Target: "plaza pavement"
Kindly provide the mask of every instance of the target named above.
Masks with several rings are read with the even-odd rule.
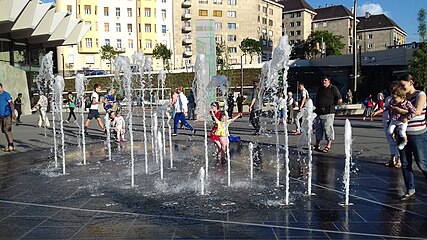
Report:
[[[355,207],[349,211],[338,210],[335,203],[331,205],[332,197],[325,197],[322,182],[319,175],[316,184],[319,198],[316,202],[316,210],[288,209],[265,209],[272,217],[276,212],[293,212],[284,219],[267,219],[260,221],[259,216],[264,210],[239,209],[235,214],[239,220],[233,220],[233,212],[227,213],[218,220],[208,215],[204,217],[193,216],[191,212],[179,214],[140,214],[134,212],[104,211],[105,203],[103,199],[92,201],[74,197],[80,194],[78,188],[71,183],[76,179],[44,181],[34,170],[34,166],[42,164],[47,165],[45,158],[52,160],[52,130],[36,127],[37,115],[22,116],[23,123],[13,127],[13,131],[17,153],[0,153],[0,239],[191,239],[195,238],[210,239],[395,239],[427,239],[427,182],[417,169],[417,199],[408,203],[400,203],[397,199],[403,192],[404,187],[400,169],[386,168],[383,164],[388,160],[389,154],[380,119],[376,118],[373,122],[363,122],[359,116],[350,116],[353,134],[353,160],[359,169],[354,184],[360,198],[355,201]],[[344,122],[347,117],[337,117],[335,122],[336,138],[330,153],[314,153],[315,166],[318,170],[324,168],[341,168],[344,161]],[[252,135],[253,129],[245,116],[230,125],[231,135],[240,136],[244,145],[254,141],[266,145],[274,145],[276,140],[270,118],[260,118],[267,131],[260,135]],[[179,129],[174,142],[203,141],[203,123],[190,122],[197,131],[193,137],[188,130]],[[77,146],[77,125],[70,123],[65,125],[65,142],[70,146]],[[105,138],[93,120],[89,129],[88,144],[105,141]],[[289,135],[289,151],[297,151],[298,136]],[[134,127],[136,132],[141,131],[141,115],[135,112]],[[62,181],[62,188],[53,187],[53,181]],[[313,211],[308,220],[301,214],[308,211]],[[50,193],[43,192],[43,188],[56,190]],[[5,145],[5,139],[1,136],[0,144]],[[296,126],[290,125],[288,130],[293,130]],[[339,217],[335,216],[335,211],[339,211]],[[285,142],[282,136],[279,142]],[[88,148],[89,153],[95,149]],[[142,141],[137,137],[134,141]],[[280,129],[281,137],[284,130]],[[325,174],[330,174],[329,169]]]

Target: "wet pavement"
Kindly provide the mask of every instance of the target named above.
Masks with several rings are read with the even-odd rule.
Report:
[[[397,199],[403,194],[404,186],[400,169],[386,168],[384,164],[388,157],[388,148],[384,139],[380,121],[364,122],[354,117],[350,119],[353,127],[353,160],[350,187],[350,206],[340,206],[344,199],[343,187],[344,155],[343,127],[345,118],[336,118],[336,140],[329,154],[313,152],[313,163],[312,196],[307,196],[307,149],[298,147],[299,141],[298,136],[289,136],[290,162],[290,204],[286,206],[283,136],[283,130],[280,131],[279,174],[279,186],[276,186],[276,155],[275,136],[269,119],[262,119],[267,131],[257,136],[251,135],[252,129],[245,116],[231,125],[231,134],[242,137],[242,146],[232,142],[230,149],[231,169],[229,187],[227,164],[216,164],[213,147],[209,144],[209,156],[208,180],[205,186],[205,195],[201,194],[199,171],[201,167],[205,167],[203,124],[195,123],[197,134],[192,137],[188,130],[180,129],[178,136],[173,138],[173,168],[170,162],[168,140],[164,160],[164,179],[160,174],[160,159],[156,160],[149,145],[148,167],[146,172],[140,120],[135,120],[135,186],[131,188],[130,159],[130,143],[112,143],[112,161],[108,161],[103,135],[93,124],[87,146],[88,165],[81,165],[82,154],[78,147],[77,126],[69,124],[65,127],[67,147],[66,152],[66,174],[62,175],[62,169],[55,168],[52,150],[52,131],[36,128],[31,124],[25,124],[14,128],[18,153],[0,155],[0,239],[187,239],[191,238],[216,239],[427,239],[427,182],[417,170],[417,196],[413,201],[401,202]],[[250,178],[249,142],[255,142],[253,172],[253,179]],[[22,119],[26,122],[35,122],[34,115]]]

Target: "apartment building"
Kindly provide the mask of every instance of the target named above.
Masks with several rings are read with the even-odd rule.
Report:
[[[268,0],[240,1],[242,0],[176,0],[173,5],[174,13],[174,17],[173,21],[175,62],[177,68],[181,68],[193,65],[196,57],[196,43],[195,38],[197,29],[194,28],[196,20],[204,20],[211,19],[215,21],[215,38],[216,42],[224,42],[227,48],[229,55],[228,60],[230,64],[239,64],[243,54],[239,48],[241,41],[245,38],[259,39],[262,44],[263,53],[259,60],[267,60],[271,58],[272,50],[277,44],[282,34],[282,12],[283,6],[274,1]]]
[[[342,41],[345,45],[341,52],[343,54],[351,54],[353,51],[353,16],[352,12],[342,5],[330,5],[332,6],[321,7],[316,10],[317,15],[313,19],[312,25],[314,31],[329,31],[335,35],[339,35],[343,36]]]
[[[283,36],[286,32],[289,38],[289,43],[292,45],[300,43],[308,38],[312,31],[312,22],[317,13],[315,11],[305,0],[285,0],[277,2],[284,6],[283,13]]]
[[[372,15],[367,12],[365,16],[356,18],[359,20],[357,27],[357,44],[361,52],[369,52],[381,50],[385,50],[389,46],[404,44],[406,44],[406,32],[401,28],[392,20],[383,14],[376,15]]]

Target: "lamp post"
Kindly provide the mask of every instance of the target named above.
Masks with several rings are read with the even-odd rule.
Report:
[[[243,90],[244,78],[243,63],[243,55],[241,55],[241,87],[240,91],[242,96],[243,96]]]
[[[356,14],[357,0],[352,0],[354,1],[353,12],[353,67],[354,73],[353,71],[354,81],[353,92],[356,92],[357,90],[357,78],[358,80],[357,71],[357,44],[356,40],[357,36],[356,31]]]
[[[63,74],[62,74],[65,79],[65,67],[64,54],[61,54],[62,60],[62,70]]]

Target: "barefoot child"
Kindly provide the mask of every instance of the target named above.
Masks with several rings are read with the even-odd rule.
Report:
[[[212,117],[213,117],[217,125],[217,128],[215,132],[215,135],[219,137],[219,140],[221,147],[218,153],[218,164],[221,163],[221,160],[225,159],[225,155],[227,148],[228,138],[229,134],[227,126],[241,116],[241,113],[237,114],[236,116],[231,119],[227,120],[227,117],[224,112],[221,112],[219,119],[218,119],[214,113],[212,113]]]
[[[408,121],[412,119],[416,114],[416,110],[414,106],[410,102],[406,100],[406,95],[402,88],[397,88],[392,90],[392,101],[390,107],[391,111],[390,112],[390,121],[389,125],[388,132],[393,138],[394,130],[398,127],[398,132],[402,140],[400,144],[398,144],[398,147],[401,151],[407,143],[406,130],[408,126]]]
[[[125,121],[120,111],[117,111],[113,121],[113,125],[117,135],[116,141],[118,142],[121,141],[126,141],[124,137],[126,130]]]

